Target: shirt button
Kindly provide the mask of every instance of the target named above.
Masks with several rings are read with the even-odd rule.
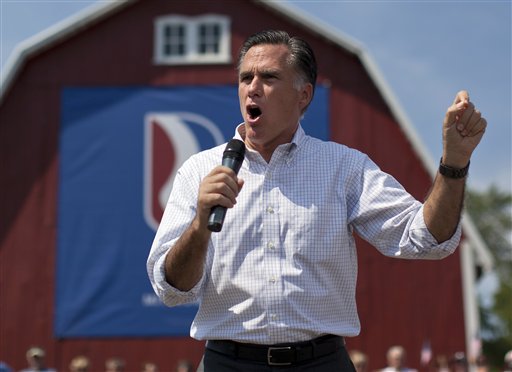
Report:
[[[272,313],[271,318],[273,321],[277,320],[278,316],[277,318],[277,314],[273,314]]]
[[[268,242],[267,247],[272,250],[274,250],[275,246],[273,242],[269,241],[271,242]]]
[[[277,282],[276,281],[276,280],[273,276],[271,279],[270,277],[270,282],[273,283]]]
[[[268,212],[266,213],[273,214],[274,212],[274,210],[272,206],[268,206],[266,210]]]

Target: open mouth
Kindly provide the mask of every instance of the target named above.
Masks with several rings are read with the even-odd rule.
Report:
[[[256,106],[250,106],[247,108],[247,112],[248,114],[250,119],[255,119],[259,117],[262,113],[260,108]]]

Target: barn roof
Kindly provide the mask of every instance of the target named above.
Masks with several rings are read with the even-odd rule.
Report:
[[[278,14],[289,22],[294,23],[307,30],[338,46],[347,52],[356,55],[379,91],[402,130],[421,160],[425,168],[433,175],[437,172],[437,165],[420,139],[405,112],[371,56],[362,44],[337,29],[314,17],[286,3],[282,2],[259,0],[250,0],[255,4],[265,7]],[[112,2],[98,2],[31,37],[18,44],[7,60],[0,82],[0,104],[14,83],[25,62],[34,56],[50,48],[55,44],[81,32],[137,0],[124,0]],[[491,270],[493,266],[493,259],[486,245],[468,214],[464,213],[462,222],[465,235],[476,257],[477,263],[482,266],[484,270]]]

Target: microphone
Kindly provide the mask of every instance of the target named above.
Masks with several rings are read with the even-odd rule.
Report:
[[[228,143],[223,153],[222,165],[232,169],[237,174],[243,162],[245,154],[245,145],[243,141],[236,139],[231,139]],[[226,213],[227,209],[228,208],[218,205],[211,209],[208,222],[208,229],[213,232],[217,232],[221,231]]]

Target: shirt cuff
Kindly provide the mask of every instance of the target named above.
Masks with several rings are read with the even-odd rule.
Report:
[[[158,291],[158,294],[163,303],[168,306],[175,306],[190,303],[197,301],[202,284],[204,280],[204,275],[194,287],[188,291],[182,291],[174,287],[167,282],[165,276],[165,259],[166,255],[162,255],[157,261],[154,268],[154,276],[156,287]]]

